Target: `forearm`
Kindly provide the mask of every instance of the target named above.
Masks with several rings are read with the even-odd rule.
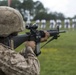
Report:
[[[3,72],[7,75],[39,75],[40,69],[39,62],[36,56],[31,52],[26,52],[28,53],[27,56],[29,57],[25,58],[21,55],[22,54],[16,53],[13,49],[13,51],[9,49],[8,51],[8,48],[3,48],[5,47],[1,46],[2,48],[2,50],[0,50],[0,70],[1,68]]]
[[[29,58],[33,57],[37,58],[33,50],[29,45],[28,47],[24,48],[20,53],[23,57],[24,55],[24,58]]]
[[[34,74],[39,75],[40,71],[40,64],[35,54],[30,46],[26,47],[22,52],[19,53],[23,56],[25,57],[23,58],[25,58],[29,69],[31,69],[33,73],[36,73]]]

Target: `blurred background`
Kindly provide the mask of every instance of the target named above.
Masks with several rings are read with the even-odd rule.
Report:
[[[33,22],[31,23],[36,23],[38,25],[38,29],[45,30],[51,29],[55,29],[58,25],[59,26],[61,31],[62,29],[67,31],[66,33],[60,34],[60,37],[56,40],[53,41],[48,44],[43,48],[41,50],[42,54],[38,56],[39,62],[40,60],[41,70],[40,75],[76,75],[76,12],[75,14],[76,10],[76,1],[74,0],[0,0],[0,6],[7,6],[12,7],[18,10],[19,10],[22,15],[25,22],[29,24],[29,23]],[[19,51],[24,48],[24,47],[23,43],[21,46],[16,49],[16,51]],[[21,33],[19,34],[24,34],[25,32],[25,31]],[[41,44],[41,45],[42,46],[44,43]]]

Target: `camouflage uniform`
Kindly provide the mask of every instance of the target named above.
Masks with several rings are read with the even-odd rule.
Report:
[[[0,73],[1,71],[5,74],[2,75],[40,75],[39,74],[40,69],[39,62],[33,51],[31,47],[28,47],[21,52],[20,53],[14,52],[16,51],[12,49],[7,46],[3,45],[5,44],[0,43]],[[21,21],[23,21],[22,17],[18,11],[12,8],[4,6],[0,6],[0,36],[5,37],[6,37],[12,33],[14,32],[18,32],[22,30],[23,22]],[[3,74],[0,74],[1,75]]]
[[[0,69],[7,75],[39,75],[39,62],[34,53],[31,47],[29,47],[26,49],[27,50],[20,53],[17,53],[13,50],[12,50],[6,46],[1,44],[0,45]]]

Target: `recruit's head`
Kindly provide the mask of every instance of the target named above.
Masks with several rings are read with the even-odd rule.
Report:
[[[23,18],[19,11],[13,8],[6,6],[0,6],[0,36],[2,37],[6,37],[13,33],[16,33],[17,31],[17,33],[23,30],[24,29],[24,25]]]

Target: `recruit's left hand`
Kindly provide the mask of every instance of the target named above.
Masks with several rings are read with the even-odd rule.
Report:
[[[45,31],[44,30],[45,36],[44,38],[41,38],[41,42],[43,42],[47,41],[47,40],[50,36],[49,32]]]

